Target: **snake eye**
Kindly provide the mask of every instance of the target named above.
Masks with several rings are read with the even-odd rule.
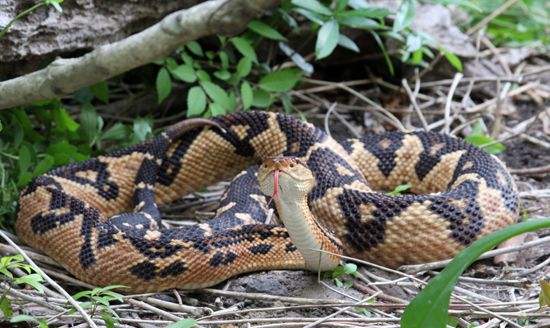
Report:
[[[294,163],[290,163],[289,167],[290,166],[292,168],[296,165]]]

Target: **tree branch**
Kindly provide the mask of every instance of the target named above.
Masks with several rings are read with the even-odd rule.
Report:
[[[208,35],[217,34],[225,35],[239,32],[246,27],[248,21],[278,4],[281,0],[210,0],[190,8],[172,13],[156,24],[142,31],[127,38],[111,44],[101,46],[81,57],[68,59],[57,59],[44,69],[0,83],[0,109],[17,106],[31,101],[55,98],[72,93],[86,86],[92,85],[132,69],[168,55],[178,47],[186,43]]]

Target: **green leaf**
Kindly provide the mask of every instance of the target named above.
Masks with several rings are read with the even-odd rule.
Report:
[[[318,1],[316,0],[292,0],[291,3],[296,6],[301,7],[322,15],[330,16],[333,14],[331,10],[327,7]]]
[[[221,70],[223,71],[217,71],[213,73],[214,76],[219,79],[225,81],[229,80],[231,78],[231,74],[226,70]]]
[[[492,233],[480,239],[458,254],[447,266],[442,272],[432,279],[429,283],[415,298],[406,309],[401,319],[401,328],[443,328],[446,326],[451,293],[462,272],[482,254],[508,239],[514,236],[527,232],[550,227],[550,218],[530,220],[509,226],[501,230]]]
[[[349,17],[354,16],[358,17],[377,18],[383,18],[387,16],[391,13],[390,11],[384,8],[376,8],[373,7],[369,8],[365,8],[350,10],[344,12],[339,14],[339,17]]]
[[[9,318],[13,316],[12,304],[11,303],[10,299],[4,296],[0,301],[0,310],[2,311],[3,315],[5,318]]]
[[[234,37],[230,39],[232,44],[233,44],[238,51],[245,57],[249,59],[253,62],[258,62],[256,53],[250,43],[245,39],[241,37]]]
[[[195,55],[200,57],[204,57],[204,53],[199,43],[195,41],[191,41],[185,45],[188,50]]]
[[[222,106],[227,109],[232,109],[231,107],[229,98],[226,92],[218,85],[207,81],[203,81],[199,83],[210,99],[211,99],[217,104]]]
[[[139,142],[146,140],[151,134],[152,136],[152,122],[150,119],[144,118],[138,118],[134,120],[133,125],[133,131],[135,136]]]
[[[94,107],[89,103],[83,105],[80,115],[80,123],[81,123],[80,127],[81,131],[88,141],[92,141],[96,139],[100,132],[103,127],[103,119],[99,116],[97,114]]]
[[[325,20],[323,16],[320,15],[306,9],[300,8],[296,8],[298,9],[294,9],[294,11],[300,14],[316,24],[321,25],[323,24]]]
[[[102,134],[100,138],[102,140],[123,140],[128,138],[129,133],[128,128],[124,125],[120,123],[117,123],[114,125]]]
[[[258,82],[258,86],[264,90],[274,92],[285,92],[291,90],[300,79],[300,71],[296,69],[285,69],[283,70],[277,71],[270,73],[266,75]]]
[[[544,280],[540,280],[541,294],[540,292],[539,299],[539,304],[540,308],[546,307],[550,307],[550,283]]]
[[[67,131],[74,132],[79,128],[79,124],[74,121],[71,116],[67,113],[65,109],[61,108],[54,108],[51,113],[52,113],[52,116],[57,128],[63,131]]]
[[[12,317],[10,320],[11,323],[30,322],[37,322],[37,320],[33,317],[29,315],[19,315]]]
[[[197,79],[194,69],[189,65],[184,64],[176,67],[172,70],[170,71],[176,78],[180,80],[188,83],[192,83],[196,81]]]
[[[243,105],[243,109],[245,110],[249,109],[252,104],[253,100],[253,91],[250,85],[247,81],[243,81],[240,88],[242,105]]]
[[[387,28],[374,20],[369,18],[353,16],[347,17],[340,17],[338,20],[339,23],[345,26],[358,29],[372,30],[381,29],[385,29]]]
[[[395,187],[393,191],[386,193],[388,195],[394,196],[399,195],[403,192],[410,189],[411,188],[411,184],[409,183],[405,183],[407,184],[402,184]]]
[[[339,38],[339,26],[337,22],[333,20],[329,20],[323,24],[318,33],[317,38],[315,49],[317,59],[321,59],[326,57],[332,53],[336,46],[338,42]]]
[[[190,328],[194,327],[197,323],[198,322],[193,319],[189,318],[181,320],[180,320],[171,324],[165,327],[168,328]]]
[[[211,81],[211,79],[209,75],[206,71],[202,70],[197,70],[196,73],[197,76],[200,81]]]
[[[401,31],[409,26],[414,18],[415,12],[414,0],[403,0],[397,12],[394,20],[393,29],[391,29],[395,32]]]
[[[156,80],[156,86],[158,97],[158,102],[159,104],[170,95],[172,88],[172,84],[171,80],[170,75],[167,69],[163,67],[159,71]]]
[[[253,20],[248,24],[248,28],[257,33],[269,39],[281,41],[286,41],[287,39],[276,30],[270,26],[258,20]]]
[[[206,100],[206,95],[201,87],[195,86],[190,89],[187,96],[187,117],[198,116],[204,112],[206,108],[207,101]]]
[[[209,104],[209,109],[212,115],[213,116],[217,116],[226,114],[226,112],[225,108],[217,103],[214,102]]]
[[[19,157],[18,164],[20,173],[22,173],[27,172],[32,160],[33,152],[34,152],[30,146],[29,147],[27,143],[23,143],[25,144],[22,144],[19,150]]]
[[[239,77],[246,77],[250,73],[252,65],[252,61],[248,58],[244,57],[239,60],[239,61],[237,65],[236,72]]]
[[[108,85],[106,81],[103,81],[99,83],[91,86],[90,85],[90,90],[94,97],[100,100],[105,103],[108,103],[109,99],[109,89]]]
[[[463,66],[461,61],[460,58],[453,53],[445,50],[446,49],[441,49],[441,51],[447,60],[457,71],[462,72],[463,70]]]
[[[337,0],[336,3],[335,11],[338,13],[344,11],[349,1],[347,0]]]
[[[345,35],[341,34],[339,34],[338,45],[339,45],[352,51],[356,52],[360,52],[360,50],[356,43],[351,39]]]
[[[357,272],[357,265],[353,263],[346,263],[344,266],[344,273],[347,274],[353,274]]]
[[[252,106],[257,107],[264,108],[268,107],[272,104],[273,100],[272,95],[269,93],[265,91],[260,89],[257,89],[253,91],[253,97]]]
[[[499,154],[505,151],[506,150],[505,146],[500,143],[489,145],[491,146],[485,146],[483,145],[488,144],[494,142],[495,140],[491,137],[486,136],[482,135],[478,135],[470,134],[464,138],[464,140],[471,144],[479,147],[491,154]]]
[[[371,33],[371,34],[380,48],[382,52],[387,65],[391,76],[395,75],[394,74],[394,68],[391,60],[380,37],[378,33],[372,32]]]
[[[41,293],[44,291],[44,285],[43,287],[42,283],[44,280],[41,275],[37,274],[38,273],[34,273],[28,275],[16,278],[14,281],[15,284],[27,284],[33,287],[38,291]]]
[[[32,175],[34,176],[38,176],[43,174],[50,170],[53,166],[55,162],[53,157],[49,155],[45,155],[45,157],[38,163],[33,171]]]

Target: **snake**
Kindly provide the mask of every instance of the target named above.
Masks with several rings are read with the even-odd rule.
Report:
[[[193,289],[211,286],[243,273],[273,269],[329,270],[338,264],[340,254],[394,268],[407,264],[417,264],[450,258],[483,236],[517,222],[519,207],[517,188],[505,165],[496,157],[458,138],[441,133],[421,131],[368,134],[362,137],[338,142],[318,128],[293,116],[263,111],[247,111],[201,119],[184,120],[169,127],[162,133],[142,143],[83,161],[55,168],[31,181],[21,192],[15,229],[21,240],[51,257],[78,279],[97,286],[124,285],[136,292],[153,292],[174,288]],[[159,206],[177,201],[188,194],[232,177],[232,183],[223,196],[214,217],[209,221],[174,227],[165,227]],[[404,183],[411,187],[405,194],[387,192]],[[271,208],[275,213],[268,222]]]

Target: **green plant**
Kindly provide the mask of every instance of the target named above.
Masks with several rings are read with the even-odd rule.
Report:
[[[395,187],[394,190],[391,191],[386,193],[387,195],[394,196],[400,195],[405,191],[409,190],[411,188],[411,184],[409,183],[405,183],[407,184],[402,184]]]
[[[332,270],[325,273],[325,277],[333,279],[337,287],[344,287],[348,288],[352,286],[353,282],[346,277],[351,276],[357,276],[357,265],[353,263],[347,263],[341,267],[341,265]]]
[[[513,225],[501,230],[492,233],[480,239],[458,254],[447,266],[444,270],[431,280],[428,284],[415,298],[407,307],[401,319],[401,328],[420,328],[424,327],[439,328],[444,328],[448,321],[448,310],[451,293],[458,279],[464,270],[472,263],[483,253],[493,248],[504,241],[514,236],[524,233],[550,227],[550,218],[530,220]]]
[[[62,12],[62,9],[60,5],[63,1],[64,0],[41,0],[40,2],[34,5],[29,8],[18,14],[11,20],[8,23],[1,31],[0,29],[0,38],[3,37],[15,22],[30,14],[32,12],[42,7],[46,6],[50,6],[54,7],[57,11]]]
[[[165,328],[189,328],[194,327],[197,323],[198,322],[192,319],[188,318],[186,319],[180,320],[169,325]]]
[[[42,284],[44,281],[41,275],[34,270],[31,265],[25,263],[21,255],[19,254],[12,256],[5,256],[0,259],[0,279],[8,282],[8,289],[5,289],[0,298],[0,308],[5,318],[11,318],[13,315],[11,300],[7,296],[9,288],[13,285],[27,285],[31,286],[39,292],[41,293],[45,290]],[[27,274],[23,276],[15,278],[10,270],[14,269],[23,269]]]
[[[494,154],[500,154],[506,150],[505,146],[500,143],[497,143],[494,138],[491,137],[484,134],[484,128],[480,121],[476,121],[472,128],[472,132],[467,136],[463,139],[471,144],[483,149],[489,153]]]
[[[111,285],[101,288],[96,288],[79,292],[72,296],[76,300],[84,299],[85,300],[79,304],[84,309],[90,309],[90,317],[97,315],[103,319],[107,327],[112,328],[118,322],[119,316],[110,306],[112,301],[123,302],[122,295],[111,290],[116,289],[127,288],[126,286],[120,285]],[[77,310],[73,309],[68,313],[73,313]]]
[[[173,79],[190,85],[187,96],[187,117],[203,115],[207,117],[229,113],[240,109],[247,110],[252,107],[265,108],[271,105],[276,99],[280,99],[288,112],[292,109],[288,93],[299,80],[301,76],[300,71],[294,68],[274,70],[259,62],[254,46],[264,38],[275,40],[285,40],[281,34],[265,23],[257,20],[250,22],[248,31],[242,35],[230,38],[218,37],[220,44],[216,51],[204,51],[199,43],[193,41],[179,49],[179,58],[168,58],[156,63],[162,65],[155,80],[159,103],[171,94]]]

